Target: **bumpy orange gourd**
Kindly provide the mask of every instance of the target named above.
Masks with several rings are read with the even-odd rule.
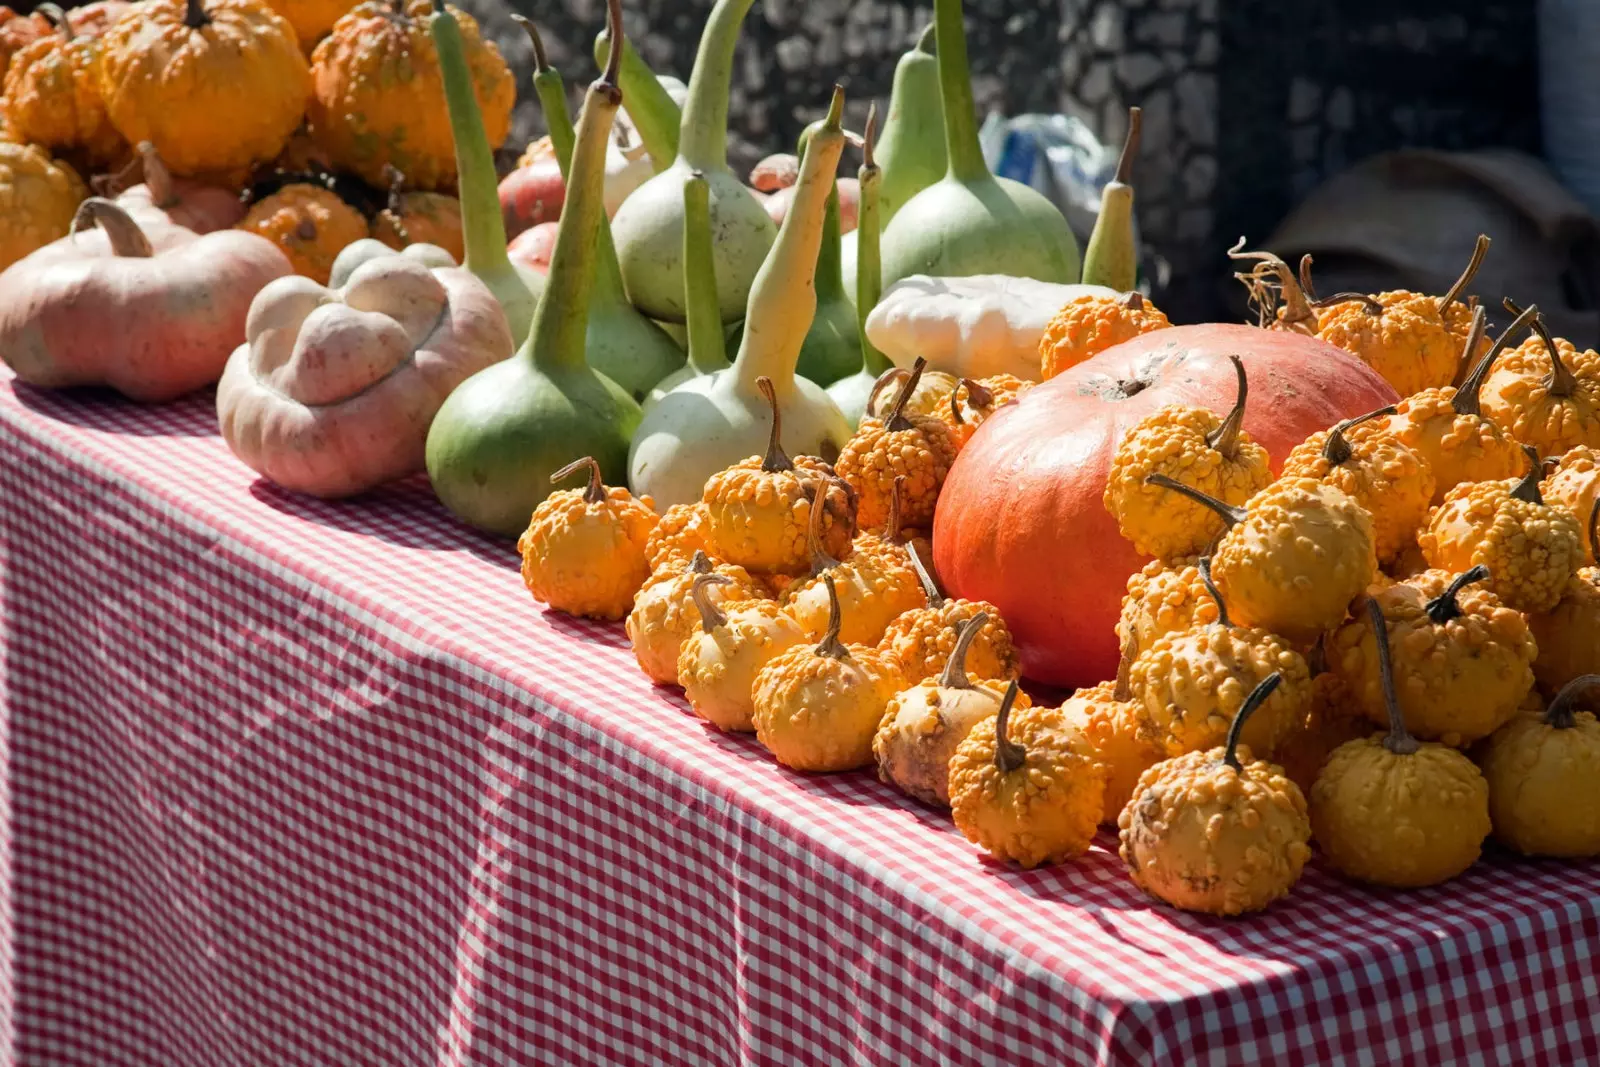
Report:
[[[634,598],[650,574],[644,545],[658,518],[648,503],[634,498],[625,487],[604,487],[599,464],[586,456],[551,475],[552,485],[582,471],[588,475],[586,488],[553,492],[533,510],[528,527],[518,540],[523,582],[535,600],[571,615],[611,620],[622,619],[631,609]]]
[[[1086,294],[1070,300],[1050,320],[1040,338],[1041,379],[1049,379],[1115,345],[1144,333],[1166,328],[1171,325],[1165,314],[1147,302],[1138,291],[1117,298]]]
[[[1395,692],[1408,733],[1459,748],[1490,734],[1514,714],[1534,684],[1533,664],[1537,649],[1525,619],[1486,588],[1467,588],[1490,577],[1488,569],[1478,566],[1455,576],[1435,569],[1370,594],[1384,617],[1395,676]],[[1388,722],[1388,702],[1375,631],[1366,613],[1358,613],[1333,635],[1326,649],[1330,670],[1342,683],[1354,707],[1379,726]]]
[[[1169,564],[1160,560],[1152,561],[1129,577],[1116,630],[1126,659],[1135,659],[1162,636],[1218,621],[1217,603],[1208,593],[1197,563],[1186,559]]]
[[[1234,508],[1159,474],[1150,476],[1158,484],[1203,503],[1221,515],[1229,528],[1210,556],[1216,582],[1238,624],[1267,630],[1305,646],[1343,621],[1350,601],[1363,592],[1378,574],[1371,520],[1366,511],[1340,489],[1311,479],[1283,479],[1254,496],[1244,508]]]
[[[36,144],[58,154],[70,154],[96,167],[112,166],[128,154],[128,144],[110,122],[100,91],[100,32],[78,32],[62,10],[51,3],[39,7],[55,21],[56,31],[31,42],[13,56],[5,75],[0,103],[10,130],[18,142]]]
[[[970,647],[990,619],[981,611],[959,626],[952,651],[940,675],[916,682],[895,695],[888,704],[872,743],[880,779],[925,803],[949,807],[949,766],[956,749],[978,722],[996,715],[1005,693],[1007,680],[981,676],[974,682],[966,670]],[[1024,709],[1032,704],[1025,694],[1019,694],[1017,700]]]
[[[1592,712],[1573,710],[1578,693],[1600,687],[1600,675],[1591,674],[1575,678],[1553,698],[1545,712],[1522,712],[1488,739],[1478,759],[1488,785],[1490,815],[1496,840],[1526,855],[1572,858],[1600,855],[1600,723]]]
[[[681,645],[677,676],[694,713],[723,731],[753,732],[753,690],[758,673],[779,655],[805,643],[806,636],[791,616],[772,600],[736,601],[725,614],[709,597],[710,587],[728,584],[727,577],[710,573],[694,575],[690,593],[701,623]]]
[[[968,839],[997,859],[1013,861],[1026,868],[1058,862],[1087,851],[1102,813],[1107,774],[1105,766],[1093,757],[1081,732],[1070,727],[1058,708],[1015,708],[1021,690],[1011,681],[995,717],[978,721],[957,747],[948,765],[949,794],[954,823]]]
[[[958,449],[949,425],[936,416],[907,414],[906,405],[925,369],[925,361],[919,357],[886,418],[864,417],[855,435],[843,447],[835,466],[838,473],[858,496],[858,522],[866,529],[881,528],[887,523],[895,479],[905,477],[901,521],[908,526],[926,527],[932,522],[936,500]]]
[[[813,507],[822,500],[821,539],[827,553],[837,555],[847,552],[852,534],[848,490],[833,481],[834,468],[819,458],[804,456],[791,460],[780,445],[781,414],[771,380],[762,375],[756,382],[771,408],[773,418],[765,456],[748,458],[711,476],[705,483],[702,499],[707,515],[709,537],[725,559],[754,570],[794,575],[804,573],[811,564],[808,535]]]
[[[1542,466],[1536,453],[1526,450],[1531,469],[1523,479],[1463,484],[1451,490],[1432,514],[1418,541],[1431,567],[1458,572],[1482,564],[1489,569],[1489,588],[1514,610],[1537,613],[1553,609],[1582,563],[1582,537],[1577,520],[1563,508],[1545,505],[1538,486]]]
[[[1307,797],[1328,758],[1343,743],[1369,736],[1373,731],[1372,723],[1353,703],[1340,679],[1332,673],[1320,673],[1312,678],[1312,702],[1304,720],[1277,748],[1273,757]]]
[[[51,32],[50,24],[39,13],[25,14],[14,11],[7,6],[0,5],[0,81],[5,77],[11,57],[25,46]]]
[[[916,550],[931,553],[931,545],[926,536],[913,530],[907,529],[901,521],[906,479],[902,476],[896,478],[891,489],[888,519],[883,527],[876,529],[860,530],[851,542],[850,549],[851,554],[865,553],[886,556],[895,566],[911,566],[911,556]],[[841,479],[838,484],[853,498],[853,491]]]
[[[957,634],[965,623],[982,614],[986,620],[966,653],[969,671],[981,678],[1009,679],[1018,676],[1019,662],[1014,640],[997,610],[988,602],[945,597],[926,564],[923,551],[915,545],[909,547],[909,559],[922,587],[927,605],[903,612],[889,624],[878,647],[895,658],[909,684],[938,675],[953,653]]]
[[[283,16],[291,25],[303,52],[309,53],[320,40],[329,33],[340,18],[355,6],[356,0],[266,0],[268,5]]]
[[[1481,395],[1485,378],[1513,334],[1532,318],[1526,314],[1517,318],[1472,368],[1460,387],[1428,388],[1401,400],[1387,426],[1404,444],[1423,457],[1434,476],[1433,505],[1441,502],[1446,492],[1464,482],[1490,481],[1515,476],[1522,468],[1521,448],[1493,421],[1483,415]],[[1475,310],[1466,351],[1475,351],[1484,334],[1486,315],[1481,307]]]
[[[1278,674],[1281,681],[1250,719],[1244,739],[1254,751],[1269,755],[1303,720],[1312,699],[1310,672],[1304,658],[1281,637],[1263,630],[1233,625],[1224,600],[1210,580],[1209,560],[1202,559],[1199,568],[1207,589],[1218,608],[1218,621],[1160,637],[1130,665],[1128,676],[1129,699],[1140,706],[1158,741],[1170,756],[1208,750],[1222,744],[1246,699],[1268,675]]]
[[[651,533],[646,545],[646,555],[652,570],[660,568],[671,559],[690,560],[698,550],[711,555],[719,555],[709,535],[709,522],[706,508],[702,502],[673,505],[667,510]]]
[[[1170,495],[1151,480],[1157,475],[1177,481],[1237,507],[1273,481],[1268,453],[1241,429],[1248,395],[1248,380],[1240,358],[1231,357],[1239,385],[1235,405],[1225,418],[1201,407],[1173,405],[1150,414],[1122,438],[1112,461],[1102,502],[1117,520],[1121,533],[1142,554],[1171,559],[1205,551],[1224,531],[1223,518],[1206,506]]]
[[[400,249],[413,244],[431,244],[444,249],[460,264],[465,257],[460,202],[456,197],[429,191],[404,191],[404,176],[391,168],[391,185],[387,205],[372,219],[370,236],[395,249]]]
[[[0,142],[0,270],[38,249],[67,235],[78,207],[89,193],[76,173],[69,165],[54,160],[40,147]]]
[[[313,133],[339,167],[380,188],[388,186],[386,167],[395,167],[416,189],[449,189],[456,181],[456,160],[437,54],[429,29],[432,0],[367,0],[343,15],[312,53],[313,94],[305,113]],[[515,82],[496,45],[483,39],[475,18],[453,7],[448,8],[459,26],[473,90],[490,146],[498,147],[507,135],[516,94]]]
[[[273,242],[288,258],[295,272],[325,285],[329,282],[334,260],[346,246],[367,236],[368,228],[364,218],[329,189],[306,183],[292,183],[255,203],[236,228],[255,233]]]
[[[965,445],[982,423],[996,410],[1020,396],[1035,384],[1008,374],[1000,374],[980,379],[962,378],[951,392],[948,406],[938,412],[939,416],[950,425],[957,449]]]
[[[717,604],[764,598],[763,591],[755,579],[741,567],[714,561],[703,552],[696,552],[691,560],[671,559],[662,567],[654,571],[635,597],[633,607],[626,619],[625,628],[642,671],[657,684],[677,684],[682,645],[701,622],[693,599],[693,583],[697,575],[715,573],[729,579],[729,584],[710,587],[706,595]]]
[[[1310,856],[1310,828],[1304,796],[1278,765],[1251,758],[1250,750],[1239,746],[1239,735],[1252,712],[1270,698],[1280,679],[1269,674],[1242,705],[1222,747],[1193,752],[1157,764],[1143,774],[1133,795],[1119,817],[1120,853],[1136,885],[1155,898],[1185,910],[1228,916],[1262,910],[1291,891]]]
[[[136,13],[113,24],[101,40],[101,92],[111,123],[130,145],[150,140],[175,175],[234,174],[277,156],[302,119],[310,92],[310,73],[290,23],[259,0],[143,0]]]
[[[1568,340],[1552,338],[1539,315],[1533,315],[1534,335],[1498,359],[1483,386],[1484,411],[1518,442],[1535,449],[1542,455],[1558,456],[1575,447],[1600,447],[1600,353],[1593,349],[1580,350]],[[1521,310],[1508,300],[1505,305],[1515,315]]]
[[[1390,406],[1338,424],[1328,431],[1312,435],[1286,458],[1281,477],[1311,478],[1337,487],[1367,511],[1373,523],[1375,549],[1380,565],[1395,560],[1416,538],[1428,515],[1434,488],[1434,477],[1425,460],[1384,425],[1370,420],[1394,414],[1396,409]]]
[[[1412,888],[1437,884],[1459,875],[1475,862],[1490,828],[1489,785],[1472,761],[1451,746],[1415,740],[1407,731],[1394,688],[1385,615],[1376,600],[1370,600],[1366,610],[1374,633],[1388,710],[1389,733],[1351,741],[1339,747],[1329,757],[1311,792],[1311,825],[1326,861],[1335,869],[1358,880],[1391,887]]]
[[[1540,487],[1541,495],[1551,504],[1563,507],[1576,518],[1583,519],[1590,515],[1600,497],[1600,449],[1577,447],[1560,456],[1553,467],[1547,466],[1544,479]],[[1597,545],[1586,526],[1582,531],[1584,537],[1583,548],[1586,557],[1600,556],[1600,546]]]
[[[889,656],[865,645],[847,645],[839,639],[841,620],[837,596],[830,596],[831,616],[828,630],[819,645],[794,647],[770,662],[757,674],[753,695],[753,722],[758,739],[783,766],[802,771],[844,771],[872,764],[872,742],[889,700],[905,685],[897,666]],[[823,577],[831,595],[834,586],[830,574]]]
[[[1550,700],[1580,676],[1600,673],[1600,535],[1600,498],[1590,506],[1587,528],[1594,566],[1585,567],[1570,579],[1557,605],[1548,612],[1529,615],[1528,627],[1538,645],[1538,655],[1533,665],[1533,671],[1539,691]]]
[[[1107,778],[1100,822],[1114,827],[1146,770],[1168,757],[1165,747],[1141,707],[1131,699],[1127,675],[1130,664],[1125,661],[1117,679],[1103,682],[1093,687],[1078,690],[1061,705],[1061,714],[1068,723],[1081,731],[1091,753],[1106,769]]]

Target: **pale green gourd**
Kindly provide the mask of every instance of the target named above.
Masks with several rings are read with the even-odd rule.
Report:
[[[855,287],[859,343],[863,356],[863,366],[860,371],[829,386],[827,391],[853,428],[858,427],[878,378],[893,365],[868,339],[865,327],[866,318],[881,298],[881,272],[879,258],[883,175],[875,157],[876,105],[869,113],[864,138],[863,163],[859,169],[858,266]]]
[[[649,494],[659,509],[700,500],[705,482],[715,472],[765,451],[772,421],[770,408],[756,381],[768,377],[782,416],[781,446],[790,456],[815,455],[831,462],[850,435],[850,426],[823,389],[794,373],[801,344],[816,308],[814,278],[822,234],[825,205],[845,140],[842,127],[843,91],[836,87],[826,122],[808,141],[797,190],[777,239],[751,287],[743,336],[734,365],[725,371],[690,379],[665,396],[647,413],[636,434],[629,460],[629,484],[638,495]]]
[[[843,285],[840,245],[841,216],[837,183],[835,179],[826,202],[822,237],[815,277],[816,311],[802,344],[796,372],[814,382],[825,385],[847,378],[862,367],[862,357],[859,328],[854,304]],[[807,142],[819,125],[814,123],[801,134],[799,152],[803,156]]]
[[[585,353],[589,364],[641,401],[658,382],[684,364],[685,353],[672,338],[628,302],[608,221],[602,214],[597,237],[595,279],[589,302]],[[570,173],[574,133],[568,110],[562,75],[547,61],[543,44],[534,25],[521,15],[511,15],[529,35],[534,51],[534,87],[546,121],[552,146],[565,179]]]
[[[527,339],[515,355],[467,379],[449,397],[436,416],[427,438],[426,465],[436,493],[447,508],[472,526],[513,537],[525,527],[534,508],[551,492],[550,475],[582,456],[592,456],[599,463],[606,483],[619,484],[625,475],[629,441],[640,419],[640,407],[622,388],[590,367],[584,355],[589,303],[595,276],[595,244],[604,210],[603,185],[607,141],[622,96],[616,85],[620,48],[615,50],[600,80],[590,84],[578,122],[571,172],[545,291],[539,301]],[[608,0],[608,19],[620,39],[620,0]]]
[[[716,300],[715,272],[709,213],[709,188],[702,173],[695,171],[684,181],[684,250],[687,320],[685,328],[688,364],[664,379],[651,390],[643,405],[647,413],[661,397],[692,378],[713,374],[730,366],[726,353],[726,339]]]
[[[658,174],[667,169],[678,154],[679,129],[681,121],[681,108],[629,42],[624,39],[619,83],[627,102],[625,110],[651,160],[653,171]],[[598,64],[605,64],[610,51],[608,31],[603,29],[595,40],[595,59]]]
[[[514,341],[520,344],[528,336],[533,316],[546,282],[536,271],[513,264],[508,254],[505,230],[498,194],[498,182],[492,155],[467,66],[459,25],[442,0],[434,0],[430,32],[435,44],[458,166],[458,188],[464,244],[464,267],[486,284],[504,310]]]
[[[682,252],[682,190],[684,178],[694,169],[703,172],[709,185],[717,271],[719,312],[725,324],[735,321],[743,314],[754,278],[774,240],[776,228],[763,205],[732,171],[726,160],[727,120],[733,54],[744,18],[754,0],[717,0],[704,30],[690,80],[679,133],[678,154],[671,167],[647,181],[624,201],[612,223],[628,298],[645,314],[660,321],[683,322],[685,315]]]
[[[962,17],[962,0],[935,0],[937,43],[948,166],[946,176],[905,202],[885,229],[882,241],[883,282],[886,286],[914,274],[953,277],[987,274],[1002,274],[1059,283],[1077,282],[1080,271],[1077,243],[1060,211],[1041,194],[1013,180],[994,177],[984,161],[978,137]]]
[[[941,179],[948,169],[938,59],[933,52],[936,24],[928,25],[917,42],[897,63],[877,157],[883,175],[880,198],[881,225],[887,225],[905,202]]]
[[[1104,285],[1119,292],[1131,292],[1137,284],[1138,251],[1134,219],[1134,190],[1131,184],[1132,165],[1138,151],[1141,128],[1141,109],[1133,106],[1129,111],[1128,131],[1113,180],[1103,189],[1101,206],[1085,252],[1082,281],[1086,284]]]

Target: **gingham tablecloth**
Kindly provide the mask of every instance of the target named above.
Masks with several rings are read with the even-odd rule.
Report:
[[[1084,861],[1030,874],[984,862],[948,822],[861,773],[808,777],[780,770],[752,739],[715,734],[637,671],[621,630],[538,611],[519,584],[513,549],[458,527],[417,481],[358,501],[324,504],[278,492],[235,462],[216,435],[210,397],[144,410],[102,395],[53,396],[0,380],[0,577],[3,581],[3,905],[4,1063],[96,1067],[754,1064],[1600,1063],[1596,1024],[1600,866],[1488,858],[1447,888],[1400,895],[1353,888],[1313,866],[1291,898],[1258,918],[1222,922],[1160,908],[1131,887],[1107,833]]]

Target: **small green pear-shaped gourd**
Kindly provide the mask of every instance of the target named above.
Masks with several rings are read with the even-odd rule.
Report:
[[[464,267],[486,284],[504,310],[514,341],[520,344],[528,335],[535,310],[545,285],[545,279],[531,269],[514,264],[509,256],[493,158],[469,71],[459,24],[441,0],[434,0],[430,32],[435,45],[453,139],[458,171],[458,188],[464,247]]]
[[[985,163],[979,143],[963,25],[962,0],[935,0],[934,6],[948,168],[946,175],[902,205],[884,231],[882,243],[883,282],[886,286],[914,274],[954,277],[996,273],[1058,283],[1078,282],[1080,265],[1077,243],[1060,211],[1041,194],[1018,182],[993,176]]]
[[[625,475],[628,444],[641,415],[638,405],[622,388],[590,367],[585,357],[588,309],[595,276],[595,252],[603,204],[604,161],[611,128],[622,97],[615,80],[621,48],[616,48],[600,79],[590,85],[579,119],[568,185],[545,291],[537,306],[527,339],[515,355],[467,379],[450,395],[436,416],[427,438],[426,465],[435,491],[445,506],[470,525],[511,537],[525,528],[533,509],[551,492],[550,475],[578,457],[594,456],[607,482],[618,485]],[[607,0],[614,37],[620,39],[620,0]]]
[[[678,154],[679,129],[682,117],[680,107],[665,87],[625,38],[618,82],[627,102],[625,110],[651,160],[653,171],[658,174],[667,169]],[[595,41],[595,61],[602,66],[607,62],[610,50],[609,30],[602,29]]]
[[[720,314],[726,324],[737,320],[744,312],[753,280],[774,240],[776,228],[763,205],[732,171],[726,159],[727,121],[733,54],[743,20],[754,0],[717,0],[705,27],[690,80],[679,133],[677,156],[672,165],[643,184],[624,201],[612,223],[628,298],[646,315],[665,322],[682,322],[685,316],[682,250],[682,186],[689,171],[701,170],[709,184]]]
[[[842,89],[836,88],[826,122],[812,136],[805,150],[795,196],[777,239],[750,290],[744,332],[734,364],[725,371],[689,379],[664,396],[649,410],[635,435],[629,459],[629,483],[637,494],[651,496],[659,510],[699,500],[708,477],[765,450],[773,411],[757,382],[767,377],[782,417],[781,447],[790,455],[814,455],[831,462],[850,435],[849,425],[823,388],[795,374],[800,348],[817,304],[813,284],[822,232],[825,203],[844,144]]]
[[[666,394],[690,379],[726,370],[731,365],[727,357],[725,331],[716,302],[715,270],[709,214],[709,188],[703,174],[694,170],[684,182],[684,252],[687,319],[685,326],[688,363],[662,380],[651,390],[644,403],[647,412]]]
[[[863,364],[858,372],[831,384],[826,390],[854,429],[859,425],[880,376],[893,365],[868,339],[865,326],[867,316],[881,298],[881,275],[879,257],[882,173],[875,157],[876,111],[875,104],[869,114],[864,136],[863,162],[858,171],[859,191],[859,255],[855,289],[856,319]]]
[[[800,375],[821,385],[827,385],[850,376],[862,367],[860,333],[854,303],[844,289],[840,256],[841,222],[839,193],[835,179],[825,205],[823,231],[815,276],[816,310],[801,347],[797,368]],[[820,123],[814,123],[803,132],[800,141],[800,155],[804,154],[806,144]]]
[[[675,341],[627,300],[609,223],[603,213],[600,219],[595,254],[598,262],[589,304],[586,353],[588,363],[641,401],[661,379],[684,365],[684,352]],[[570,173],[574,136],[562,76],[546,59],[543,45],[535,26],[520,15],[511,16],[528,32],[534,50],[534,85],[564,180]]]
[[[1131,292],[1137,284],[1138,251],[1134,217],[1134,190],[1131,184],[1132,165],[1139,149],[1141,126],[1141,109],[1133,106],[1129,111],[1129,123],[1125,141],[1113,180],[1103,189],[1100,209],[1084,255],[1082,282],[1103,285],[1121,292]]]
[[[937,24],[928,24],[915,45],[901,57],[897,64],[881,138],[876,155],[883,176],[880,195],[881,225],[887,225],[903,205],[921,191],[939,181],[948,170],[938,59],[933,50]]]

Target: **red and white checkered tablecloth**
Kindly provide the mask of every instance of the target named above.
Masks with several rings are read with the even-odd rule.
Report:
[[[361,500],[328,505],[280,493],[235,462],[216,434],[209,397],[146,410],[104,396],[43,394],[0,378],[0,675],[4,787],[0,1062],[57,1067],[420,1067],[431,1065],[1599,1063],[1600,865],[1487,859],[1446,888],[1400,895],[1353,888],[1313,865],[1290,900],[1251,920],[1217,921],[1157,907],[1129,883],[1107,833],[1083,862],[1027,873],[982,861],[948,822],[861,773],[809,777],[780,770],[752,739],[717,735],[638,673],[620,629],[539,612],[519,584],[513,550],[458,527],[419,481]]]

